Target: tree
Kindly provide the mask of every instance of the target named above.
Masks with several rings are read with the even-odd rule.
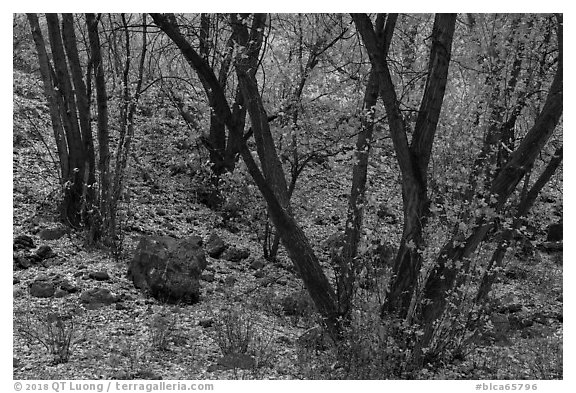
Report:
[[[52,56],[52,63],[49,59],[41,28],[36,14],[27,14],[38,56],[45,94],[49,104],[53,129],[59,156],[63,197],[61,209],[61,217],[64,222],[77,229],[81,226],[84,214],[93,208],[95,175],[94,168],[94,151],[90,123],[90,109],[76,44],[73,19],[71,14],[63,14],[61,28],[58,14],[46,14],[46,19]]]

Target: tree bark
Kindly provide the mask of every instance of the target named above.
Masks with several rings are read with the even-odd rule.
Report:
[[[563,73],[562,25],[560,16],[558,35],[558,44],[559,52],[557,69],[544,106],[535,120],[534,124],[513,153],[508,161],[498,173],[491,184],[490,193],[493,197],[493,202],[489,206],[494,212],[499,213],[504,208],[505,204],[519,182],[533,163],[555,129],[562,115]],[[460,240],[461,235],[458,235],[444,246],[439,258],[426,283],[424,290],[425,303],[422,308],[420,321],[424,326],[424,332],[420,344],[423,348],[431,343],[434,330],[434,324],[443,313],[448,301],[447,295],[452,289],[457,276],[460,270],[467,270],[469,258],[494,224],[494,214],[478,217],[472,232],[467,238]]]
[[[412,140],[409,145],[406,131],[406,127],[401,111],[383,49],[385,43],[376,33],[367,14],[353,14],[352,16],[368,52],[370,60],[378,75],[380,93],[386,110],[391,135],[402,177],[402,190],[404,209],[404,224],[402,238],[393,269],[393,278],[382,309],[382,316],[390,314],[409,319],[410,304],[417,284],[422,262],[421,251],[424,246],[422,234],[428,211],[427,182],[427,172],[432,147],[444,96],[451,53],[452,40],[455,28],[456,14],[438,14],[435,18],[432,34],[432,44],[428,66],[428,76]]]
[[[302,230],[298,225],[287,208],[286,204],[282,202],[277,194],[279,186],[276,177],[277,173],[268,174],[268,178],[261,172],[242,138],[243,142],[240,152],[249,172],[266,201],[270,214],[290,257],[301,277],[318,311],[323,317],[330,334],[334,337],[339,337],[340,332],[336,302],[336,296],[315,255],[313,249]],[[151,14],[155,22],[172,40],[178,47],[190,65],[206,82],[205,87],[213,96],[213,100],[210,104],[215,112],[223,119],[229,131],[243,137],[243,130],[239,129],[233,119],[231,110],[220,84],[213,71],[210,67],[186,40],[179,31],[173,15]],[[243,77],[246,88],[244,96],[256,101],[245,103],[255,115],[252,121],[252,128],[260,127],[260,133],[268,127],[268,118],[261,116],[264,114],[259,93],[251,83],[250,77],[246,75],[251,70],[245,68]],[[270,163],[266,163],[264,173],[269,172],[271,167]],[[262,157],[266,157],[276,150],[268,150]],[[262,138],[255,138],[258,143],[264,143]],[[260,150],[264,152],[264,148],[260,145]],[[258,32],[253,30],[253,35]],[[263,19],[259,15],[258,20]]]
[[[53,78],[54,72],[52,68],[47,54],[45,42],[42,34],[37,15],[33,13],[28,13],[27,17],[30,24],[32,36],[34,40],[40,67],[40,73],[42,78],[44,94],[48,102],[51,121],[59,159],[61,187],[69,175],[69,165],[68,148],[61,117],[58,107],[59,103],[59,98],[55,89],[55,82]]]

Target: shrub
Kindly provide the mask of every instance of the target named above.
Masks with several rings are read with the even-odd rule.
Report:
[[[175,306],[168,309],[164,309],[161,311],[150,316],[147,322],[151,348],[158,350],[164,350],[168,349],[168,346],[171,341],[177,341],[180,337],[177,333],[179,329],[178,323],[181,310],[179,307]]]
[[[265,324],[261,323],[257,315],[249,309],[241,306],[239,307],[231,307],[224,309],[216,319],[214,326],[215,335],[214,339],[224,355],[249,355],[255,359],[255,368],[262,367],[270,365],[273,355],[271,349],[272,335],[268,334],[269,330],[264,329]]]
[[[30,344],[41,344],[53,356],[55,365],[68,362],[74,346],[79,340],[80,336],[75,316],[72,312],[64,312],[48,307],[43,309],[16,311],[14,318],[14,331],[21,337]]]

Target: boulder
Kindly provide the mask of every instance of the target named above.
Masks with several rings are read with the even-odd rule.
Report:
[[[200,289],[199,279],[207,264],[202,245],[202,238],[195,236],[181,240],[170,237],[143,237],[139,243],[128,270],[128,276],[133,282],[136,287],[148,293],[160,301],[171,303],[181,302],[191,304],[199,301]]]
[[[238,262],[247,258],[250,256],[250,252],[248,249],[240,248],[238,248],[233,246],[226,249],[226,250],[222,255],[222,259],[224,259],[231,262]]]
[[[53,296],[56,290],[55,286],[53,282],[47,278],[38,278],[29,285],[29,291],[31,296],[42,298],[48,298]]]
[[[210,257],[215,258],[219,258],[224,251],[228,246],[223,241],[214,231],[210,236],[206,244],[206,252]]]
[[[547,229],[547,234],[546,241],[549,242],[559,242],[563,240],[563,224],[561,220],[560,222],[549,225]]]

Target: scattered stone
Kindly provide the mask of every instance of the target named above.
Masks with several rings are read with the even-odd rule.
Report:
[[[82,271],[78,271],[74,273],[73,276],[75,277],[79,277],[84,275],[84,272]]]
[[[252,261],[249,266],[252,269],[257,270],[261,269],[266,265],[266,261],[262,258],[259,258]]]
[[[40,260],[42,260],[54,257],[56,254],[49,245],[44,245],[39,247],[35,254]]]
[[[74,293],[79,292],[80,289],[78,287],[71,283],[67,280],[63,280],[60,284],[60,289],[61,289],[69,293]]]
[[[212,327],[214,323],[214,319],[212,318],[204,318],[206,319],[201,319],[198,323],[198,325],[204,328],[208,328]]]
[[[166,210],[162,208],[158,208],[156,211],[156,214],[159,216],[165,216],[167,214]]]
[[[206,251],[209,256],[213,258],[219,258],[228,246],[224,242],[218,235],[216,232],[212,232],[206,244]]]
[[[32,266],[32,261],[30,258],[25,255],[14,255],[13,258],[13,262],[15,266],[16,267],[22,269],[27,269]]]
[[[20,283],[20,279],[16,277],[13,277],[13,285],[15,285],[19,283]]]
[[[110,280],[110,276],[109,276],[108,272],[104,271],[96,271],[94,272],[90,272],[88,275],[89,278],[99,281],[105,281]]]
[[[260,270],[259,270],[254,273],[254,277],[257,278],[261,278],[265,277],[266,274],[264,270],[262,269]]]
[[[93,288],[83,292],[80,296],[80,301],[85,304],[87,309],[95,309],[99,308],[103,306],[108,306],[118,301],[117,297],[112,294],[109,289],[103,288]]]
[[[126,304],[119,302],[115,305],[116,310],[128,310],[129,308]]]
[[[14,239],[13,244],[13,250],[17,250],[22,249],[27,250],[35,248],[35,246],[33,240],[30,236],[26,235],[19,235]]]
[[[202,246],[202,238],[195,236],[180,240],[170,237],[143,237],[137,248],[128,270],[128,274],[137,288],[149,293],[158,300],[171,303],[181,302],[187,304],[196,303],[200,297],[200,286],[199,279],[202,272],[206,267],[207,263]]]
[[[57,226],[59,227],[51,228],[47,228],[40,231],[39,234],[40,239],[45,240],[57,240],[70,233],[70,229],[66,227],[62,226]]]
[[[225,250],[221,257],[226,260],[232,262],[238,262],[247,258],[250,256],[250,252],[248,249],[242,248],[238,248],[234,246],[231,246]]]
[[[29,288],[29,292],[31,296],[42,298],[48,298],[53,296],[55,292],[56,288],[53,282],[46,278],[38,278],[30,284]]]

